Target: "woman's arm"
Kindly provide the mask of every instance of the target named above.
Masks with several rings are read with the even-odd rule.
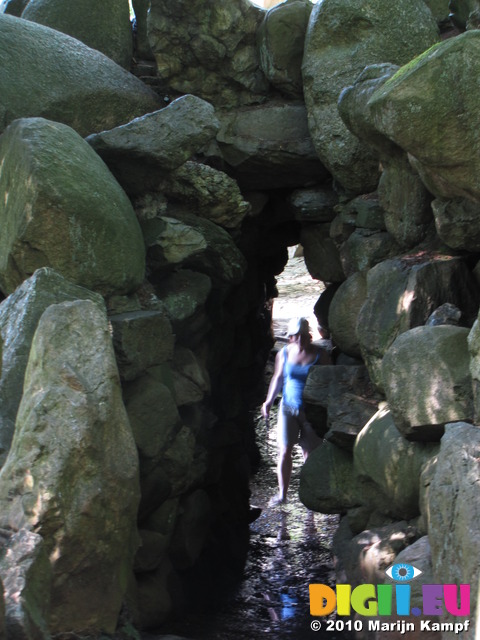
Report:
[[[272,377],[270,383],[266,399],[261,409],[264,418],[268,419],[271,407],[275,399],[282,389],[283,385],[284,356],[284,349],[282,349],[276,354],[274,372]]]

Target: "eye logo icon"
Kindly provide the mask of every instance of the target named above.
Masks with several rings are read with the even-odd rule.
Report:
[[[398,563],[389,567],[385,572],[387,576],[397,582],[401,583],[405,583],[409,582],[423,573],[422,571],[411,565],[404,563]]]

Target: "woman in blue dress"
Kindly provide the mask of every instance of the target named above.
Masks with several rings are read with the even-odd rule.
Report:
[[[290,320],[287,331],[288,344],[276,354],[274,372],[269,387],[266,399],[262,407],[262,415],[268,421],[271,408],[276,397],[281,391],[282,397],[279,409],[277,426],[278,454],[277,473],[279,492],[270,502],[270,506],[286,502],[292,469],[292,456],[293,448],[297,443],[301,446],[305,461],[311,451],[322,442],[306,418],[303,405],[303,392],[310,367],[317,364],[332,364],[329,352],[312,342],[309,324],[305,317]]]

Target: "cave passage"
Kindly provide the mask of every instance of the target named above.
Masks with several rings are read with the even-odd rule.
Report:
[[[277,492],[276,467],[276,418],[278,403],[273,407],[269,428],[264,422],[258,406],[254,418],[261,463],[251,482],[251,506],[261,508],[261,513],[250,525],[250,538],[249,551],[241,580],[225,601],[212,603],[208,609],[168,625],[168,632],[177,634],[186,639],[205,640],[254,640],[262,638],[306,640],[312,638],[311,618],[309,608],[309,583],[334,584],[335,578],[331,548],[333,537],[338,525],[338,516],[315,513],[307,509],[298,498],[300,474],[303,458],[299,446],[294,451],[292,476],[287,505],[268,507],[269,499]],[[275,344],[265,373],[267,385],[271,375],[276,350],[282,346],[288,320],[298,315],[308,317],[314,340],[319,338],[313,307],[323,289],[322,283],[312,279],[307,270],[301,252],[297,247],[290,247],[288,264],[277,280],[278,297],[273,304],[273,329]],[[315,633],[315,638],[346,638],[345,632],[320,631]]]

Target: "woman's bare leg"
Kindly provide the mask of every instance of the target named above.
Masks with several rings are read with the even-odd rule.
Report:
[[[288,487],[289,487],[292,470],[292,454],[293,446],[288,446],[281,449],[279,454],[277,468],[277,474],[279,490],[278,498],[284,503],[287,498]]]

